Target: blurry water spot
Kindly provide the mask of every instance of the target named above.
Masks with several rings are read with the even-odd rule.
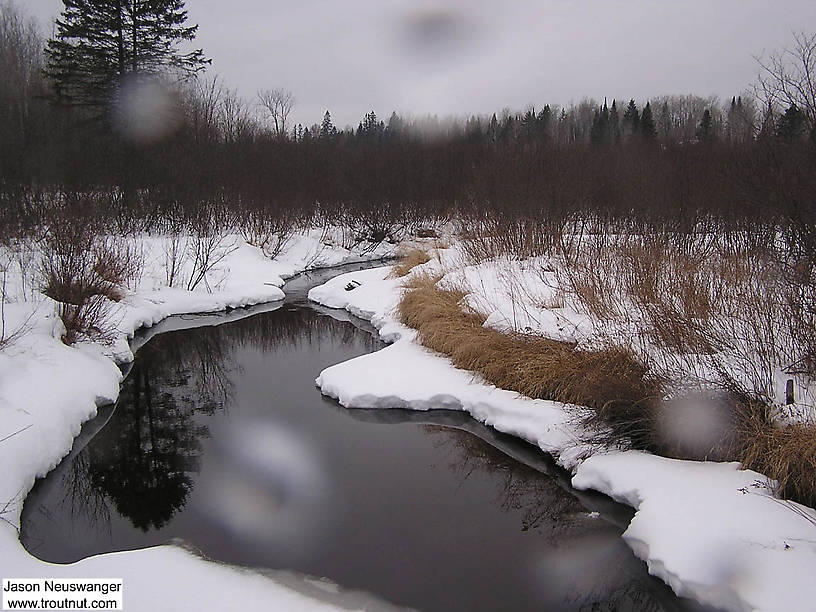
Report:
[[[328,486],[317,450],[296,432],[263,422],[236,423],[217,437],[217,446],[211,454],[216,459],[199,485],[204,511],[207,517],[250,545],[275,545],[288,549],[305,551],[322,530],[326,518],[322,509],[329,494]]]
[[[718,459],[718,451],[722,451],[732,429],[733,417],[733,407],[726,397],[712,393],[699,393],[676,398],[664,402],[658,411],[657,428],[663,441],[681,457],[693,459]]]
[[[438,64],[458,58],[473,50],[478,40],[476,25],[470,17],[456,9],[421,9],[404,17],[401,23],[401,33],[399,37],[403,44],[403,48],[410,59],[423,62],[432,62]]]
[[[139,76],[124,79],[113,98],[112,105],[112,117],[114,126],[122,136],[132,141],[145,144],[154,143],[165,138],[178,128],[181,120],[180,104],[171,89],[157,79],[151,77]]]
[[[565,602],[557,599],[565,593],[571,593],[576,609],[582,607],[576,604],[605,598],[604,591],[614,589],[621,581],[621,576],[626,571],[620,566],[619,559],[629,557],[620,553],[626,547],[613,531],[605,530],[574,539],[568,548],[557,547],[543,551],[541,558],[534,562],[533,566],[536,584],[544,596],[550,595],[555,598],[548,603],[554,608],[565,606]]]

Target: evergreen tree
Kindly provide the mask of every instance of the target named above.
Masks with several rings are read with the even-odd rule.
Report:
[[[47,61],[45,73],[52,81],[57,100],[66,103],[95,107],[106,105],[120,82],[129,74],[157,74],[174,69],[183,78],[202,71],[209,62],[201,49],[182,54],[177,48],[181,42],[194,40],[198,26],[186,26],[187,16],[183,0],[63,0],[63,7],[60,17],[56,20],[54,36],[48,41],[45,52]]]
[[[324,115],[324,117],[319,129],[318,136],[320,138],[330,138],[336,135],[338,130],[333,126],[331,116],[329,111],[327,110]]]
[[[732,99],[727,114],[726,123],[726,137],[729,142],[736,140],[737,114],[738,113],[737,108],[736,97],[732,95]]]
[[[648,101],[643,110],[640,118],[639,127],[639,131],[642,137],[649,140],[654,139],[657,134],[656,128],[651,109],[650,103]]]
[[[516,127],[517,119],[512,114],[508,114],[503,120],[500,127],[498,137],[499,141],[504,142],[511,142],[516,140]]]
[[[775,130],[775,134],[778,138],[786,140],[793,140],[800,139],[806,134],[806,118],[796,104],[792,104],[778,120]]]
[[[616,100],[613,99],[613,102],[610,108],[609,117],[609,129],[612,142],[617,143],[620,141],[620,121],[619,114],[617,109]]]
[[[590,131],[590,139],[593,144],[604,144],[610,142],[611,138],[610,119],[610,112],[605,98],[603,108],[595,110],[593,121]]]
[[[488,141],[495,143],[498,138],[498,130],[499,132],[497,116],[493,113],[487,129],[487,133],[486,133]]]
[[[631,99],[624,113],[623,122],[624,127],[629,134],[633,134],[638,133],[640,121],[640,113],[634,99]]]
[[[479,117],[474,115],[469,118],[466,122],[465,129],[465,134],[468,141],[479,143],[482,141],[483,132],[481,120]]]
[[[534,108],[529,108],[524,114],[521,119],[521,133],[525,139],[529,141],[535,138],[537,130],[537,117]]]
[[[540,138],[547,139],[551,137],[552,111],[549,105],[545,105],[543,109],[538,114],[536,120],[537,130],[537,134]]]
[[[712,115],[709,109],[705,109],[703,116],[697,130],[697,138],[701,141],[712,141],[715,136],[713,120]]]
[[[392,141],[401,138],[405,128],[404,121],[394,110],[390,117],[387,125],[385,129],[385,135],[387,139]]]

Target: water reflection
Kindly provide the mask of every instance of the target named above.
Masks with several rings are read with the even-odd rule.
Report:
[[[566,495],[556,479],[541,477],[541,473],[516,461],[470,433],[460,430],[438,425],[426,425],[425,429],[436,439],[436,446],[447,451],[449,459],[447,466],[462,485],[474,472],[484,472],[493,476],[495,491],[493,502],[505,512],[514,511],[521,516],[520,527],[521,531],[535,530],[550,541],[567,534],[580,516],[586,516],[584,508],[575,496]]]
[[[61,514],[77,517],[97,530],[108,531],[112,509],[142,531],[162,529],[185,506],[200,468],[203,440],[211,437],[206,417],[229,411],[234,401],[235,383],[243,369],[235,353],[245,350],[270,353],[301,349],[314,354],[344,346],[355,346],[360,353],[374,351],[381,346],[374,336],[310,309],[287,306],[258,316],[251,316],[223,325],[196,328],[160,334],[142,346],[123,383],[114,414],[88,445],[62,464],[51,478],[62,480]],[[30,521],[22,539],[40,550],[40,544]],[[27,507],[35,506],[43,486],[39,484],[27,499]],[[53,517],[53,511],[41,508],[41,514]],[[89,422],[85,427],[96,428],[95,422]]]
[[[149,358],[134,366],[122,389],[122,396],[112,422],[99,433],[99,439],[82,451],[73,463],[81,468],[71,470],[72,481],[85,480],[96,493],[95,506],[100,506],[99,497],[104,497],[113,503],[118,514],[131,520],[134,526],[144,531],[161,528],[184,506],[193,485],[191,473],[198,472],[202,447],[200,439],[208,435],[207,427],[194,422],[196,411],[210,413],[219,407],[219,401],[206,392],[201,403],[193,402],[190,393],[190,383],[205,373],[209,359],[199,363],[202,369],[194,373],[185,368],[163,369],[164,359],[175,347],[171,343],[159,351],[160,357],[154,361],[155,351],[148,351]],[[83,486],[74,484],[73,491]],[[228,391],[219,386],[218,392]],[[95,497],[89,493],[84,499]]]
[[[667,609],[672,599],[664,585],[636,571],[637,561],[629,560],[618,532],[595,512],[588,512],[576,496],[566,494],[555,478],[541,478],[541,474],[530,467],[522,465],[470,433],[443,426],[427,425],[426,430],[437,438],[437,445],[449,452],[448,468],[462,484],[476,473],[488,473],[494,475],[495,495],[493,502],[504,512],[520,516],[520,531],[535,530],[551,545],[541,556],[535,568],[541,590],[540,596],[553,607],[602,612],[628,610],[646,611]],[[621,559],[629,562],[630,567],[620,567]]]

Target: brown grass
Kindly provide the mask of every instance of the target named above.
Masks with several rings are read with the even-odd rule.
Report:
[[[438,287],[439,276],[417,275],[406,284],[407,290],[398,306],[398,317],[405,324],[417,330],[423,345],[449,357],[455,366],[478,373],[489,383],[535,398],[549,399],[593,408],[589,423],[611,432],[593,441],[610,444],[621,443],[680,459],[707,459],[740,461],[745,468],[753,469],[778,481],[777,495],[812,506],[816,505],[816,427],[808,424],[796,424],[780,427],[774,424],[766,405],[749,401],[737,392],[722,398],[720,407],[730,425],[710,448],[690,450],[680,446],[659,427],[673,404],[660,402],[660,382],[624,349],[583,350],[570,343],[539,337],[506,334],[482,327],[486,317],[460,305],[466,292],[460,289]]]
[[[624,349],[583,350],[570,343],[534,336],[510,335],[482,327],[485,319],[481,314],[459,307],[465,292],[457,289],[441,289],[436,286],[437,278],[419,276],[407,284],[408,289],[398,307],[398,316],[403,323],[417,330],[424,345],[449,357],[456,367],[476,372],[489,382],[501,388],[513,390],[533,398],[547,399],[591,407],[594,412],[593,422],[602,423],[613,431],[611,442],[628,439],[635,448],[655,449],[656,444],[651,425],[655,402],[660,395],[658,382],[650,376],[647,367],[639,363]]]
[[[816,507],[816,426],[808,423],[796,423],[785,425],[775,424],[770,417],[770,411],[761,404],[751,403],[744,409],[737,434],[739,442],[734,454],[746,469],[752,469],[778,481],[777,495],[786,499],[791,499],[812,507]]]
[[[408,250],[402,254],[399,261],[393,266],[392,277],[399,278],[406,276],[414,267],[428,262],[431,258],[427,252],[421,249],[414,248]]]

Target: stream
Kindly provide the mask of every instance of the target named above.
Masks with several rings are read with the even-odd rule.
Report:
[[[324,368],[383,347],[374,329],[360,319],[307,302],[307,289],[353,267],[304,273],[285,285],[286,301],[218,315],[174,317],[135,337],[136,359],[129,367],[117,405],[101,408],[97,417],[84,425],[71,453],[27,495],[22,517],[21,542],[32,555],[49,562],[68,563],[96,554],[180,542],[219,562],[324,577],[345,588],[367,592],[396,606],[427,610],[699,610],[698,606],[680,598],[646,570],[620,537],[633,512],[602,495],[571,489],[568,475],[535,447],[479,424],[465,414],[449,411],[349,410],[320,394],[313,380]]]

